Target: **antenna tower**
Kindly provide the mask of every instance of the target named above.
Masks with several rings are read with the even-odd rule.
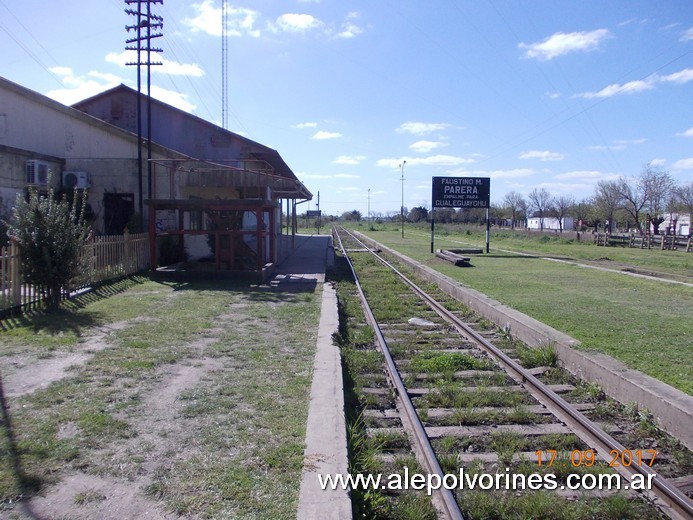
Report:
[[[227,106],[228,90],[228,52],[227,29],[227,21],[228,15],[227,0],[222,0],[222,70],[222,126],[224,129],[228,129],[228,110]]]

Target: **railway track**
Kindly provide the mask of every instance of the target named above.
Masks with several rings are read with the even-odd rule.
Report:
[[[692,501],[661,473],[686,481],[687,465],[677,464],[674,455],[662,452],[660,441],[651,441],[644,435],[622,430],[631,417],[611,416],[597,388],[577,381],[558,368],[550,346],[538,350],[519,345],[507,332],[499,331],[433,287],[424,287],[346,230],[334,228],[335,243],[350,268],[368,328],[356,326],[364,340],[350,357],[357,373],[355,383],[363,437],[376,447],[367,465],[352,465],[352,471],[409,471],[411,465],[426,478],[426,491],[431,491],[432,509],[419,511],[418,517],[460,518],[487,517],[502,518],[506,515],[534,516],[559,504],[563,518],[607,518],[648,517],[693,518]],[[593,482],[616,482],[617,474],[628,487],[615,491],[585,491]],[[387,487],[384,500],[394,501],[409,494]],[[363,330],[373,330],[372,339],[382,357],[376,362],[372,351],[367,348],[370,336]],[[542,483],[529,489],[545,489],[555,494],[527,492],[527,479]],[[367,507],[377,508],[380,500],[367,493]],[[475,474],[482,491],[468,489]],[[354,360],[360,349],[368,362]],[[490,478],[495,485],[486,488]]]

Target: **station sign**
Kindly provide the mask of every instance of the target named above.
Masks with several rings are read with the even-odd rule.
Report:
[[[490,178],[460,177],[432,177],[432,208],[490,208]]]
[[[320,217],[321,215],[321,210],[307,210],[306,212],[306,216],[309,217]]]

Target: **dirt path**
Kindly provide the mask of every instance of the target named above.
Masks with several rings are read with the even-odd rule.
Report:
[[[149,475],[167,454],[175,449],[181,433],[187,426],[174,421],[181,406],[178,400],[181,393],[195,386],[209,373],[223,369],[223,363],[219,360],[197,357],[210,345],[219,340],[216,336],[201,339],[188,345],[193,358],[166,367],[156,376],[161,380],[142,396],[141,415],[135,426],[135,435],[119,446],[115,446],[95,455],[114,462],[146,446],[147,455],[138,472],[122,479],[79,472],[67,473],[57,484],[46,489],[43,495],[32,499],[21,511],[12,512],[20,518],[61,519],[93,519],[106,520],[139,519],[165,520],[177,517],[160,511],[160,503],[146,496],[142,491],[150,482]],[[132,320],[115,322],[93,331],[71,351],[54,351],[51,358],[41,358],[24,353],[11,356],[4,363],[14,369],[4,380],[6,396],[11,399],[27,395],[71,375],[97,353],[109,347],[109,335],[138,323],[157,320],[141,317]],[[75,423],[62,424],[58,432],[59,440],[79,436],[80,430]]]

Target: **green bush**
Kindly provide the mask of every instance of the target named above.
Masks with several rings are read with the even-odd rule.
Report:
[[[71,282],[86,266],[86,261],[82,254],[82,248],[89,233],[89,228],[85,221],[86,191],[81,191],[75,195],[71,204],[64,195],[57,201],[52,187],[47,194],[41,194],[36,190],[30,190],[27,199],[18,194],[13,210],[13,219],[8,228],[8,235],[15,240],[19,250],[24,281],[45,292],[49,306],[55,306],[60,302],[61,296]]]

